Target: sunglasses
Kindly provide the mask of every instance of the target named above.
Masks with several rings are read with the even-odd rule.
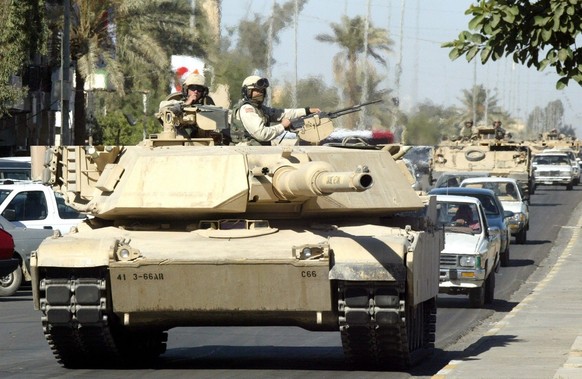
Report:
[[[206,89],[206,87],[199,85],[189,85],[187,89],[191,91],[204,92]]]

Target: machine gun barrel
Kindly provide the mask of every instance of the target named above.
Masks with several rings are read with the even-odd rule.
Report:
[[[313,114],[302,116],[291,120],[291,130],[298,130],[302,128],[305,124],[305,120],[317,116],[320,118],[327,118],[331,119],[346,115],[352,113],[360,111],[365,106],[381,102],[384,101],[381,99],[378,99],[366,102],[349,107],[330,112],[321,112]]]
[[[277,197],[286,200],[299,199],[312,197],[326,195],[336,192],[360,192],[365,191],[372,187],[373,183],[373,177],[365,167],[361,167],[351,172],[340,172],[334,171],[330,164],[326,162],[310,162],[306,164],[288,165],[279,167],[274,173],[273,178],[273,189]]]

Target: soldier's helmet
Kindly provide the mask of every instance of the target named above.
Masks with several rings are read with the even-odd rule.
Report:
[[[208,93],[208,88],[205,84],[205,77],[197,72],[194,72],[187,77],[184,81],[182,85],[182,90],[184,97],[187,97],[187,92],[189,87],[194,86],[192,87],[197,87],[202,90],[203,96],[206,96]]]
[[[242,95],[246,100],[250,100],[250,90],[256,89],[257,90],[265,90],[269,87],[269,83],[268,79],[255,75],[246,77],[242,84],[241,91]]]

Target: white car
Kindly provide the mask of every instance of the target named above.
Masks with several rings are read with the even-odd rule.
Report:
[[[499,177],[487,177],[485,178],[470,178],[466,179],[461,183],[461,187],[480,188],[490,189],[496,194],[502,204],[504,210],[513,212],[514,216],[506,218],[506,221],[512,236],[515,236],[516,243],[521,244],[525,244],[527,239],[527,232],[529,229],[529,200],[515,179]]]
[[[71,207],[65,203],[65,199],[60,194],[53,191],[51,187],[39,183],[29,182],[15,182],[12,184],[4,184],[0,185],[0,215],[7,219],[16,226],[38,229],[47,229],[58,230],[63,234],[67,233],[75,226],[87,219],[87,215],[81,213]]]
[[[575,172],[574,166],[568,154],[564,152],[542,152],[535,155],[533,159],[533,167],[536,186],[545,185],[565,185],[567,190],[572,190],[575,182],[576,173]]]
[[[439,292],[453,295],[468,294],[471,306],[477,308],[493,302],[495,287],[495,273],[500,263],[500,239],[490,233],[483,208],[479,200],[472,197],[449,195],[437,195],[438,224],[445,229],[445,245],[440,256],[440,275]],[[466,215],[470,209],[470,216]]]
[[[543,150],[543,153],[550,153],[557,152],[566,153],[568,156],[572,165],[572,171],[574,179],[573,185],[578,185],[580,182],[581,170],[575,153],[572,149],[566,148],[557,148],[553,149],[547,149]]]

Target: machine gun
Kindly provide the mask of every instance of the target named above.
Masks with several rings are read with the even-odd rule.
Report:
[[[291,120],[290,130],[297,133],[298,138],[311,143],[316,143],[324,139],[330,135],[334,129],[332,119],[362,110],[363,107],[372,104],[378,103],[383,101],[382,99],[378,99],[330,112],[320,112],[299,117]]]
[[[197,127],[205,136],[209,132],[216,132],[223,129],[228,125],[227,121],[228,111],[220,107],[214,106],[196,104],[192,105],[185,105],[181,102],[174,100],[160,102],[159,112],[155,115],[160,121],[164,129],[164,133],[170,135],[175,134],[176,128],[193,127]]]

